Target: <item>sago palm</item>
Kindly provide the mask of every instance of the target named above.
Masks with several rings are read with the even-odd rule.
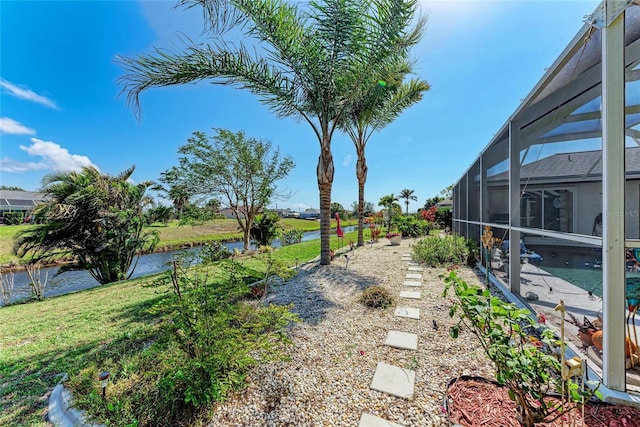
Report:
[[[152,53],[119,60],[128,72],[121,79],[130,103],[139,111],[139,95],[146,89],[206,80],[212,83],[230,85],[253,92],[278,118],[293,117],[310,125],[320,145],[317,169],[321,216],[321,264],[330,264],[330,209],[334,167],[331,146],[333,133],[345,112],[380,80],[385,66],[393,58],[404,57],[415,42],[415,32],[411,26],[418,0],[371,0],[367,1],[329,0],[306,3],[293,3],[275,0],[183,0],[181,4],[189,7],[203,5],[209,28],[210,44],[187,46],[183,51],[155,49]],[[229,29],[239,29],[251,44],[229,39]]]

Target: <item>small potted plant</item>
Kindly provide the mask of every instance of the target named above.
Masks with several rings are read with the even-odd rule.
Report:
[[[402,236],[402,234],[397,232],[388,232],[385,237],[390,240],[390,245],[392,246],[396,246],[400,245]]]

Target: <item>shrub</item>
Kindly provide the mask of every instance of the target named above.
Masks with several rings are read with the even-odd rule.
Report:
[[[449,330],[453,339],[457,338],[462,324],[477,337],[486,354],[495,364],[497,381],[508,388],[510,398],[515,402],[520,421],[525,426],[532,427],[538,423],[550,422],[574,409],[598,392],[587,387],[581,388],[578,384],[562,380],[562,366],[552,351],[560,343],[553,335],[552,331],[537,324],[528,310],[517,308],[514,304],[506,302],[477,286],[467,284],[452,271],[445,279],[446,285],[443,294],[444,298],[452,288],[457,298],[449,312],[451,317],[459,313],[459,322]],[[562,392],[569,396],[569,400],[560,404],[547,399],[549,392]],[[588,382],[584,385],[597,386],[597,383]]]
[[[285,348],[290,342],[286,334],[287,328],[298,317],[290,311],[291,306],[263,305],[245,299],[249,291],[241,264],[231,260],[218,261],[213,270],[210,265],[194,265],[189,267],[191,259],[175,261],[172,269],[163,276],[164,284],[170,286],[170,293],[148,309],[147,315],[156,313],[152,320],[156,327],[124,332],[122,338],[113,340],[101,348],[83,370],[71,376],[70,386],[81,408],[89,407],[100,423],[108,425],[132,425],[162,427],[196,424],[196,420],[210,409],[213,402],[224,400],[230,392],[244,388],[247,384],[246,377],[250,369],[262,363],[286,359]],[[111,371],[111,380],[105,402],[101,397],[97,373],[105,369]]]
[[[385,308],[391,306],[393,303],[393,299],[391,295],[387,289],[381,286],[371,286],[364,290],[359,300],[362,303],[366,306],[372,308]]]
[[[207,243],[203,245],[199,252],[200,263],[205,264],[211,263],[223,260],[231,257],[231,253],[219,242],[214,242],[212,243]]]
[[[405,216],[401,217],[394,217],[394,224],[398,230],[403,236],[408,237],[416,237],[423,236],[428,234],[431,228],[433,228],[433,224],[422,220],[418,220],[415,216]]]
[[[447,266],[461,264],[467,260],[468,252],[465,239],[459,236],[446,236],[442,237],[436,236],[430,236],[416,242],[413,247],[413,259],[431,266]]]
[[[3,217],[5,224],[10,225],[18,225],[23,224],[24,220],[24,213],[22,212],[6,212]]]
[[[302,230],[293,228],[295,229],[290,229],[280,232],[280,242],[282,246],[286,246],[299,243],[301,242],[304,235],[304,233]]]
[[[280,218],[277,214],[267,211],[262,215],[258,215],[251,226],[250,233],[252,241],[259,246],[267,246],[271,245],[272,241],[278,236],[278,232],[280,227],[278,223]]]

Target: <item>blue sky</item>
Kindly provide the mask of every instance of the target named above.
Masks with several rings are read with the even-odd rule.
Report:
[[[181,46],[178,31],[196,39],[201,35],[203,24],[201,10],[174,9],[175,1],[0,1],[0,184],[37,191],[45,174],[61,170],[73,170],[92,163],[105,173],[116,174],[135,164],[134,181],[157,180],[161,173],[177,163],[177,150],[194,131],[208,131],[213,127],[244,131],[247,135],[267,140],[295,159],[296,167],[279,186],[294,193],[289,201],[277,201],[278,207],[290,207],[296,210],[320,206],[315,170],[320,147],[309,125],[290,119],[278,120],[247,91],[204,83],[152,89],[142,94],[142,118],[138,122],[115,81],[124,71],[114,60],[116,55],[129,56],[149,51],[151,47]],[[444,1],[421,1],[421,10],[430,16],[423,40],[413,51],[416,73],[433,86],[421,102],[410,108],[395,122],[372,136],[367,148],[368,178],[364,197],[376,205],[381,196],[408,188],[414,190],[418,200],[409,206],[414,211],[460,177],[582,26],[583,17],[593,12],[599,2],[586,0]],[[348,137],[337,133],[332,144],[335,166],[332,200],[348,208],[357,198],[354,145]]]

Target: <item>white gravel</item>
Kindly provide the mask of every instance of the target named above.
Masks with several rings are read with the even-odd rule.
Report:
[[[312,263],[302,267],[295,277],[270,289],[269,301],[280,304],[293,303],[302,320],[291,329],[290,361],[262,365],[251,373],[247,388],[216,407],[208,426],[357,426],[362,413],[366,412],[406,426],[434,426],[447,425],[440,409],[449,379],[465,374],[493,377],[493,369],[474,336],[464,330],[456,341],[449,336],[449,327],[455,323],[448,315],[450,302],[442,298],[444,269],[424,268],[422,288],[403,288],[408,263],[401,259],[403,253],[410,253],[413,239],[403,239],[401,246],[390,246],[385,238],[372,246],[368,244],[349,253],[348,268],[344,256],[339,256],[329,267]],[[378,361],[417,371],[414,397],[402,399],[369,389]],[[396,297],[393,306],[383,310],[366,308],[357,301],[364,289],[373,285],[383,285]],[[400,350],[383,345],[388,330],[418,333],[418,350]],[[421,308],[421,320],[394,317],[394,308],[399,305]],[[462,266],[458,273],[470,283],[480,283],[473,270]],[[419,290],[422,296],[420,300],[399,299],[400,290]]]

